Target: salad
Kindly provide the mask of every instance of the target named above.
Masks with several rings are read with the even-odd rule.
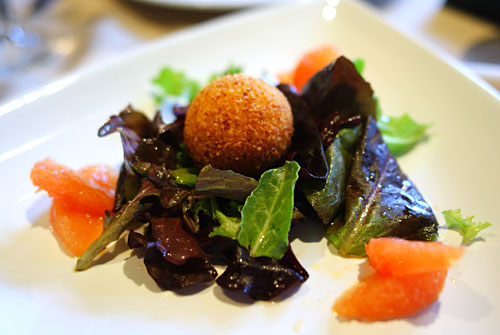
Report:
[[[370,84],[361,75],[363,63],[341,56],[324,66],[308,80],[299,93],[293,83],[281,83],[275,86],[237,73],[241,70],[232,66],[223,76],[218,75],[199,93],[200,86],[185,76],[169,69],[164,70],[155,81],[163,90],[157,101],[175,114],[176,121],[166,124],[159,111],[152,120],[130,107],[111,117],[98,131],[99,137],[119,133],[123,145],[124,159],[114,191],[114,198],[102,222],[102,231],[77,259],[76,271],[86,270],[105,248],[128,231],[127,242],[130,248],[144,250],[144,263],[149,274],[162,289],[175,290],[214,281],[226,290],[239,291],[256,300],[271,300],[287,290],[306,281],[309,275],[295,256],[289,242],[289,233],[296,225],[323,224],[325,238],[335,246],[342,257],[366,257],[366,245],[373,239],[390,236],[410,240],[435,241],[438,234],[438,223],[431,207],[414,184],[401,170],[394,155],[405,154],[421,141],[427,126],[418,124],[408,117],[390,118],[382,115]],[[451,226],[464,232],[464,242],[469,241],[489,224],[473,222],[471,218],[464,219],[459,211],[447,211],[445,215]],[[255,122],[238,123],[250,106],[273,106],[272,113],[259,115]],[[241,102],[241,108],[230,109],[222,120],[217,119],[223,106],[233,107]],[[222,274],[217,273],[215,263],[226,266]],[[249,140],[246,136],[251,130],[257,133]],[[276,133],[259,133],[274,128]],[[185,104],[179,104],[179,97],[185,99]],[[263,109],[257,108],[251,113],[260,113]],[[204,116],[192,119],[196,112]],[[262,155],[250,153],[254,149]]]

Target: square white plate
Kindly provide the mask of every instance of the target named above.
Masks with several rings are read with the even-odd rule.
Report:
[[[322,17],[324,2],[252,11],[214,21],[168,37],[97,68],[75,74],[0,107],[0,211],[3,215],[0,238],[0,327],[2,334],[61,333],[111,333],[296,334],[364,334],[368,333],[403,334],[448,334],[493,333],[500,328],[500,272],[498,257],[500,253],[498,217],[500,154],[500,98],[484,83],[387,26],[361,5],[342,0],[332,21]],[[451,269],[439,301],[422,313],[409,319],[371,324],[340,321],[331,310],[335,298],[356,282],[361,260],[340,258],[332,253],[324,240],[314,241],[314,232],[293,242],[296,255],[311,275],[307,282],[280,302],[257,302],[253,304],[230,300],[216,284],[196,294],[161,292],[147,274],[142,261],[126,252],[83,273],[73,273],[75,261],[64,253],[51,233],[48,223],[49,198],[42,193],[35,194],[29,178],[30,169],[36,161],[49,156],[74,168],[94,163],[105,163],[119,167],[122,153],[118,135],[99,139],[96,130],[112,114],[117,113],[129,103],[153,113],[151,80],[163,65],[169,65],[205,80],[211,72],[223,70],[230,62],[242,65],[247,73],[259,75],[264,71],[275,73],[292,68],[303,51],[323,43],[336,43],[349,58],[363,57],[366,62],[365,76],[371,83],[387,114],[408,113],[416,119],[433,125],[429,139],[399,161],[401,166],[433,205],[442,224],[441,210],[458,208],[481,221],[491,221],[493,226],[481,234],[485,239],[470,246],[458,264]],[[441,230],[443,240],[453,245],[459,242],[458,233]]]

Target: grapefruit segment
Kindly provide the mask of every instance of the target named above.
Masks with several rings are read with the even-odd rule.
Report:
[[[311,77],[319,71],[324,67],[333,61],[340,56],[340,51],[334,46],[329,44],[327,45],[323,45],[308,52],[301,58],[293,73],[293,83],[296,87],[299,92],[301,91],[303,87]]]
[[[389,276],[376,273],[368,277],[349,289],[335,301],[333,309],[339,316],[347,318],[368,321],[380,321],[408,317],[420,311],[437,300],[442,289],[447,274],[447,270],[428,272],[402,276]]]
[[[382,237],[384,238],[371,239],[366,246],[366,251],[369,258],[370,265],[380,274],[390,274],[396,276],[401,276],[424,272],[446,270],[456,262],[462,255],[464,248],[448,246],[438,242],[412,241],[390,237]]]
[[[117,176],[115,171],[109,166],[101,164],[97,164],[84,167],[78,170],[78,175],[88,180],[93,187],[100,188],[104,190],[112,197],[114,197],[115,189],[117,181]]]
[[[376,272],[365,278],[342,294],[334,303],[333,310],[341,317],[366,321],[380,321],[408,317],[427,307],[437,300],[444,284],[449,267],[460,258],[463,252],[463,248],[450,247],[437,242],[410,241],[397,238],[387,237],[385,238],[371,239],[366,246],[366,250],[370,263]]]
[[[109,189],[93,186],[89,179],[81,176],[78,173],[67,167],[57,163],[51,159],[46,159],[35,164],[31,172],[31,179],[34,185],[41,189],[47,191],[50,197],[62,199],[85,212],[95,215],[103,215],[105,210],[113,208],[113,197],[108,193]]]
[[[67,204],[64,199],[54,198],[52,204],[50,214],[50,223],[54,233],[72,256],[81,256],[87,247],[96,239],[101,235],[103,228],[103,216],[91,215],[81,211],[70,204]]]
[[[109,167],[101,165],[92,165],[76,171],[57,163],[51,159],[46,159],[35,164],[31,172],[31,181],[41,190],[45,190],[53,199],[50,215],[50,222],[53,232],[72,256],[80,256],[90,244],[102,234],[105,211],[112,209],[114,200],[114,189],[117,178],[116,173]]]
[[[277,74],[278,79],[280,84],[293,84],[293,72],[284,72]]]

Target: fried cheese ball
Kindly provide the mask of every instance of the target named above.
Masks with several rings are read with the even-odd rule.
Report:
[[[293,132],[293,118],[290,106],[285,96],[276,88],[260,79],[241,74],[235,74],[217,78],[204,87],[191,103],[186,114],[184,130],[184,140],[189,153],[200,166],[211,164],[214,168],[223,169],[229,169],[247,175],[254,176],[274,166],[282,160],[291,143]]]

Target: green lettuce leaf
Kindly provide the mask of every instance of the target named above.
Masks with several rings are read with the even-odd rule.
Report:
[[[325,154],[329,169],[329,171],[324,184],[319,187],[313,183],[302,183],[297,185],[320,218],[324,224],[328,224],[338,213],[344,203],[345,197],[345,188],[350,169],[350,165],[355,148],[359,128],[353,129],[344,129],[339,132],[334,141],[326,150]]]
[[[195,168],[178,168],[180,169],[171,170],[169,171],[171,175],[175,178],[175,182],[178,184],[187,186],[194,187],[197,179],[197,174],[195,174],[199,171]]]
[[[446,210],[442,212],[446,222],[448,228],[454,230],[458,231],[463,237],[462,244],[470,244],[474,238],[475,239],[479,232],[491,226],[492,224],[488,222],[473,222],[474,216],[466,217],[462,216],[460,208],[456,210]]]
[[[287,161],[284,166],[266,171],[262,174],[257,187],[247,199],[242,210],[242,219],[240,228],[237,238],[239,244],[248,249],[252,257],[256,257],[265,256],[277,259],[281,259],[288,249],[288,235],[290,228],[293,209],[294,190],[300,167],[295,161]]]
[[[241,202],[232,200],[224,202],[220,207],[216,197],[212,196],[206,196],[198,199],[194,206],[194,213],[195,221],[199,221],[200,212],[203,212],[218,222],[219,226],[215,227],[208,237],[213,237],[217,235],[227,237],[236,240],[241,221],[241,212],[243,204]]]
[[[176,149],[175,153],[176,157],[175,162],[176,160],[176,167],[177,169],[182,168],[194,167],[195,165],[187,150],[184,142],[181,142]]]
[[[360,58],[358,58],[353,60],[353,63],[358,73],[361,75],[363,74],[365,66],[365,62],[364,59]]]
[[[234,212],[241,212],[241,207],[239,207],[240,204],[235,201],[231,201],[228,206],[232,213],[227,215],[220,209],[215,198],[216,197],[212,197],[212,217],[219,222],[220,226],[215,227],[208,237],[212,237],[217,235],[227,237],[236,240],[238,231],[240,227],[241,221],[241,215],[242,214],[238,215]]]
[[[197,81],[190,78],[182,71],[176,71],[168,67],[164,67],[160,72],[157,77],[153,79],[153,83],[159,88],[161,93],[155,98],[159,104],[166,96],[177,97],[184,99],[186,103],[191,101],[201,89],[201,85]]]
[[[242,71],[242,67],[234,64],[230,64],[225,70],[220,72],[214,73],[210,76],[208,81],[210,82],[219,77],[221,77],[228,74],[234,74],[241,73]]]
[[[426,132],[430,125],[418,123],[415,121],[407,114],[400,116],[394,116],[380,115],[380,109],[378,108],[379,117],[377,121],[377,125],[382,134],[383,138],[393,155],[397,157],[403,155],[408,152],[425,139],[427,135]]]
[[[236,239],[238,231],[240,227],[241,222],[241,218],[237,217],[233,217],[227,216],[220,210],[215,210],[215,218],[220,224],[220,226],[215,227],[208,237],[212,237],[217,235],[227,237],[232,239]]]

